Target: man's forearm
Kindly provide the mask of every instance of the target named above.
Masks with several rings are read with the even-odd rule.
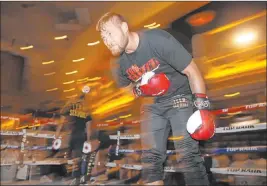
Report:
[[[183,72],[188,78],[191,90],[193,94],[196,93],[201,93],[206,94],[206,88],[204,80],[202,75],[197,66],[194,62],[193,59],[190,64]]]
[[[135,85],[132,83],[126,87],[121,88],[122,90],[128,94],[133,95],[131,96],[135,96],[133,92],[133,89]]]
[[[91,137],[91,127],[90,129],[91,122],[89,121],[87,122],[86,123],[86,131],[87,137],[87,141],[89,141]]]
[[[60,134],[61,130],[63,127],[63,123],[60,123],[57,128],[55,135],[56,138],[58,138]]]
[[[195,75],[191,75],[188,77],[191,90],[193,94],[196,93],[201,93],[206,94],[206,89],[204,81],[201,75],[193,74]]]

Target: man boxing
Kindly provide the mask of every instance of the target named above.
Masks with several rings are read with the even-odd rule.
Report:
[[[171,127],[174,136],[180,140],[174,141],[175,147],[179,154],[179,159],[178,164],[185,177],[185,181],[187,185],[207,185],[209,184],[205,168],[199,151],[198,140],[207,140],[213,136],[215,128],[213,118],[209,111],[210,107],[203,78],[192,57],[176,39],[167,32],[159,29],[147,30],[138,32],[131,32],[126,21],[121,15],[114,13],[107,13],[100,18],[97,24],[96,28],[99,32],[104,43],[111,52],[117,59],[112,61],[118,68],[114,69],[113,73],[119,87],[130,92],[136,97],[152,97],[153,103],[143,106],[144,112],[141,127],[142,134],[141,138],[142,148],[145,150],[142,154],[143,179],[147,185],[163,185],[163,164],[166,158],[166,146],[169,132]]]

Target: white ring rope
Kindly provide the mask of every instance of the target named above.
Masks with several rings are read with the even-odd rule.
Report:
[[[245,175],[264,176],[266,176],[266,169],[245,168],[238,168],[232,167],[229,167],[225,168],[210,168],[211,172],[215,173],[224,174]],[[127,169],[138,170],[142,170],[142,165],[124,164],[120,164],[112,163],[113,162],[105,164],[108,167],[119,167]],[[179,168],[172,167],[168,166],[167,166],[165,167],[164,168],[164,172],[179,172]]]
[[[267,129],[266,123],[261,123],[257,124],[247,125],[240,126],[222,127],[216,128],[216,132],[214,133],[231,133],[247,131],[263,130]],[[120,139],[130,139],[128,140],[140,139],[140,134],[129,134],[127,135],[120,135]],[[108,136],[113,140],[117,140],[117,135],[112,135]]]
[[[49,139],[53,139],[55,138],[55,134],[37,133],[39,132],[30,132],[26,131],[26,135],[26,136],[31,137],[44,138]],[[20,136],[25,135],[23,132],[17,131],[0,131],[0,135],[15,136]],[[61,136],[58,138],[62,138]]]

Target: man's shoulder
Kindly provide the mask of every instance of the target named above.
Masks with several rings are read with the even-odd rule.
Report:
[[[148,30],[144,30],[140,32],[143,33],[144,37],[151,38],[149,39],[164,38],[169,38],[171,35],[166,31],[162,29],[146,29]]]

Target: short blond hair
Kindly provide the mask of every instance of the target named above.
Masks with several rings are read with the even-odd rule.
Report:
[[[110,21],[111,21],[116,24],[120,24],[124,22],[128,23],[127,22],[126,19],[121,15],[116,13],[110,12],[109,12],[105,14],[98,20],[96,27],[96,30],[99,31],[101,30],[104,24]]]

